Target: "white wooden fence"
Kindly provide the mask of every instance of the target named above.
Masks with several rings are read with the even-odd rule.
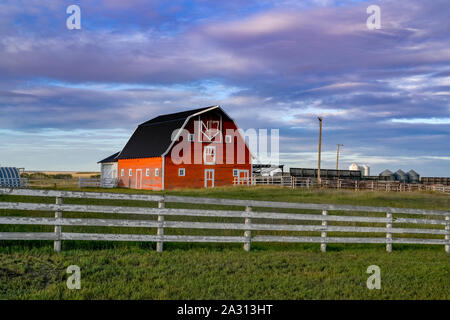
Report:
[[[326,251],[326,244],[331,243],[353,243],[386,244],[386,250],[390,253],[393,244],[421,244],[444,245],[446,253],[450,253],[450,211],[379,207],[263,201],[188,197],[180,196],[107,193],[17,189],[0,189],[0,194],[30,196],[56,197],[56,204],[36,203],[0,202],[0,209],[13,210],[55,211],[55,218],[30,217],[0,217],[0,225],[50,225],[55,226],[54,232],[0,232],[0,240],[54,240],[54,250],[61,251],[61,240],[148,241],[157,242],[157,251],[163,251],[163,242],[220,242],[243,243],[245,250],[249,251],[252,242],[275,242],[320,243],[322,251]],[[129,234],[110,234],[62,232],[61,226],[149,227],[157,229],[157,235]],[[63,204],[63,198],[133,200],[158,202],[158,208],[93,205],[85,205]],[[127,215],[157,216],[157,220],[92,219],[62,218],[63,212],[78,212],[105,213]],[[165,228],[235,230],[243,230],[243,236],[164,235]],[[176,221],[164,221],[165,216],[214,217],[243,218],[242,223]],[[165,203],[203,204],[245,207],[245,210],[177,209],[165,208]],[[252,235],[252,231],[288,231],[321,232],[321,236],[290,236]],[[319,211],[317,213],[286,213],[254,211],[253,208],[273,208],[306,209]],[[382,233],[384,237],[329,237],[327,232],[362,233]],[[384,213],[385,217],[338,215],[328,214],[333,211]],[[380,226],[329,225],[330,223],[371,223],[384,225]],[[427,239],[410,237],[411,234],[438,235],[441,239]],[[291,224],[257,223],[253,219],[264,220],[289,221]],[[292,224],[301,221],[315,221],[321,225]],[[414,224],[419,228],[393,227],[397,224]],[[400,217],[405,214],[422,216],[417,218]],[[402,235],[400,238],[393,235]]]
[[[293,188],[310,188],[317,187],[335,189],[363,190],[380,191],[410,192],[419,191],[433,191],[445,193],[450,193],[450,186],[432,184],[434,185],[405,183],[396,181],[366,180],[334,179],[335,180],[322,179],[320,185],[316,178],[306,178],[290,176],[287,175],[283,176],[254,176],[247,180],[248,183],[243,183],[239,181],[238,177],[234,177],[233,184],[236,185],[246,185],[250,186],[259,185],[269,185]]]
[[[79,188],[86,187],[97,187],[112,188],[117,186],[117,178],[85,178],[79,177],[78,182],[78,186]]]

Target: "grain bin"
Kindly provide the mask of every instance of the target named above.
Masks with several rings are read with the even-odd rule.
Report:
[[[400,169],[394,173],[394,179],[397,181],[402,182],[406,182],[408,181],[408,177],[406,173]]]
[[[420,179],[420,175],[418,173],[411,169],[407,174],[408,178],[408,182],[411,183],[419,183]]]
[[[370,176],[370,167],[366,164],[365,164],[360,167],[361,169],[362,174],[365,178],[366,177]]]
[[[389,170],[387,169],[385,170],[379,174],[379,177],[382,179],[380,180],[385,180],[390,181],[394,180],[394,174]]]

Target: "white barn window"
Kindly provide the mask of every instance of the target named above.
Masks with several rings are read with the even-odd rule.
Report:
[[[148,167],[146,170],[146,175],[147,177],[150,176],[150,170]]]
[[[129,169],[129,175],[131,178],[132,174],[132,169]]]
[[[188,137],[188,142],[193,142],[194,140],[194,134],[189,134]]]
[[[124,174],[124,169],[121,169],[121,175],[123,178]]]
[[[157,176],[158,178],[159,174],[159,168],[156,168],[155,171],[155,176]]]
[[[185,176],[185,168],[179,168],[179,170],[178,175],[181,176]]]
[[[225,143],[232,143],[232,139],[231,135],[226,135],[225,138]]]
[[[215,146],[206,146],[204,150],[204,154],[203,161],[204,159],[204,164],[211,165],[217,164],[216,163],[216,150]]]

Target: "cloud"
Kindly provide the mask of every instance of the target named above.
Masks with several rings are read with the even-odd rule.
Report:
[[[138,123],[160,114],[219,103],[244,128],[280,128],[283,156],[303,167],[307,158],[287,156],[287,152],[316,152],[317,115],[324,116],[324,150],[334,150],[336,143],[344,143],[354,157],[368,157],[375,163],[378,159],[411,161],[431,173],[430,160],[443,176],[449,171],[450,134],[449,130],[450,54],[449,22],[445,9],[448,2],[439,0],[424,4],[420,1],[381,1],[382,30],[368,30],[366,24],[368,3],[359,1],[249,1],[244,4],[240,1],[213,2],[207,1],[134,1],[80,1],[82,12],[82,30],[70,31],[65,28],[65,3],[57,1],[3,1],[0,15],[0,126],[5,136],[12,138],[15,131],[27,134],[42,132],[92,130],[96,138],[99,130],[116,130],[132,131]],[[100,157],[94,140],[82,135],[80,139],[87,139],[86,149]],[[2,158],[12,157],[13,145],[0,149]],[[80,148],[74,136],[68,135],[62,139]],[[117,139],[112,147],[111,153],[121,146]],[[29,138],[31,149],[36,140]],[[86,163],[80,155],[78,162]]]

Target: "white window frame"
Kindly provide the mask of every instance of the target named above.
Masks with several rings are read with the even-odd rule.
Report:
[[[233,169],[233,177],[238,177],[239,175],[239,170],[237,169]]]
[[[158,177],[159,177],[159,168],[156,168],[155,171],[155,176]]]
[[[125,176],[124,175],[124,169],[121,169],[121,177]]]
[[[188,142],[194,142],[195,140],[195,135],[194,134],[190,134],[189,132],[188,137]]]
[[[179,168],[178,171],[178,176],[183,176],[184,178],[186,171],[186,169],[184,168]]]
[[[216,163],[216,156],[217,158],[216,150],[216,146],[205,146],[203,154],[203,160],[205,165],[215,165]],[[214,150],[214,160],[212,162],[208,162],[206,161],[207,155],[207,150]]]
[[[208,181],[211,181],[211,188],[214,188],[215,182],[215,169],[205,169],[204,174],[204,187],[207,188],[208,188]],[[208,179],[208,173],[211,173],[211,179]]]
[[[130,169],[129,170],[129,177],[132,177],[132,171],[134,170]]]
[[[225,135],[225,143],[228,143],[226,144],[232,143],[232,136],[230,135]]]
[[[150,175],[150,170],[148,167],[146,170],[146,176],[149,177]]]
[[[235,169],[233,170],[237,170],[237,183],[240,184],[245,184],[249,185],[250,183],[250,172],[249,170],[241,169]],[[242,179],[241,177],[241,173],[244,173],[244,177]]]
[[[136,189],[142,189],[142,180],[143,178],[142,169],[136,169]],[[140,176],[140,179],[138,179],[139,177]],[[140,174],[139,173],[140,171]]]

